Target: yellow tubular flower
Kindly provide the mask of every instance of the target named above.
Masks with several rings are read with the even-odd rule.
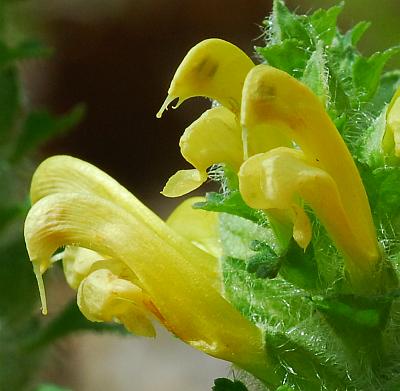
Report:
[[[243,197],[250,206],[265,209],[281,209],[291,211],[294,228],[294,237],[300,246],[305,248],[311,239],[311,227],[307,216],[302,208],[298,206],[299,197],[309,204],[323,224],[339,249],[344,253],[348,269],[355,278],[360,272],[370,271],[364,261],[369,256],[368,249],[364,248],[364,243],[357,241],[352,225],[344,208],[341,199],[336,183],[328,173],[320,168],[301,151],[281,147],[253,157],[246,161],[240,169],[240,186]],[[248,178],[248,172],[259,172],[259,178],[258,183],[253,180],[249,183]]]
[[[202,116],[186,129],[180,141],[180,146],[183,157],[196,169],[180,170],[169,179],[162,192],[166,197],[177,197],[191,192],[207,180],[206,169],[216,163],[226,163],[238,170],[243,158],[281,146],[291,146],[291,141],[274,127],[269,127],[264,124],[244,139],[245,143],[243,147],[243,133],[238,117],[240,110],[243,83],[247,74],[254,66],[253,62],[240,49],[228,42],[217,39],[209,39],[201,42],[189,51],[178,68],[171,83],[168,96],[156,117],[160,117],[170,102],[176,98],[181,97],[176,107],[185,100],[194,96],[205,96],[218,101],[222,106],[207,110]],[[209,71],[215,68],[215,73]]]
[[[318,98],[308,87],[286,73],[282,71],[266,65],[258,65],[250,71],[244,84],[241,117],[242,124],[250,136],[253,129],[263,123],[275,126],[286,134],[296,145],[300,147],[309,160],[317,167],[326,172],[332,179],[336,185],[347,219],[350,223],[355,240],[353,246],[358,247],[357,243],[362,244],[364,251],[359,254],[363,258],[353,259],[356,264],[366,269],[374,269],[380,257],[378,244],[367,197],[359,173],[350,153],[336,128],[332,122]],[[339,242],[338,238],[343,235],[341,228],[336,232],[331,231],[332,238]],[[314,187],[315,192],[319,191],[319,187]],[[347,253],[353,252],[348,249]]]
[[[99,261],[95,261],[96,254],[78,251],[78,258],[88,256],[85,268],[70,266],[70,272],[81,271],[81,275],[73,280],[78,283],[78,303],[83,313],[90,319],[97,321],[115,320],[124,324],[128,329],[143,335],[154,335],[150,319],[155,317],[169,330],[188,344],[213,356],[230,361],[268,382],[275,377],[269,370],[261,330],[241,315],[221,294],[217,260],[182,237],[155,216],[125,189],[104,173],[87,163],[67,156],[50,158],[41,165],[36,173],[32,186],[32,200],[34,204],[27,217],[25,225],[25,238],[29,255],[41,284],[41,275],[48,267],[53,253],[62,246],[78,246],[99,253]]]
[[[235,113],[239,113],[243,83],[247,74],[254,65],[250,58],[236,46],[230,43],[220,39],[207,39],[194,46],[188,53],[178,68],[174,76],[168,91],[168,96],[157,115],[159,119],[163,112],[174,99],[180,98],[175,108],[189,98],[197,96],[205,96],[217,101],[224,106]]]
[[[52,194],[63,193],[93,193],[99,196],[117,204],[126,210],[126,212],[132,215],[145,223],[151,224],[156,233],[161,236],[166,235],[170,238],[171,243],[175,248],[184,253],[191,262],[195,263],[204,256],[203,252],[178,235],[172,230],[165,226],[163,221],[143,204],[125,188],[112,178],[105,173],[94,166],[81,160],[68,156],[54,156],[41,163],[34,174],[31,185],[31,200],[33,204],[45,197]],[[217,261],[213,257],[209,257],[209,261],[201,267],[211,280],[217,280],[219,273],[219,266]],[[46,270],[49,265],[42,265],[42,271]]]
[[[208,179],[206,169],[215,163],[224,162],[239,170],[242,159],[242,153],[241,130],[240,125],[231,111],[221,106],[208,110],[197,120],[186,129],[180,140],[180,146],[183,157],[197,169],[181,170],[171,177],[164,188],[162,194],[169,197],[176,197],[187,193],[197,188]]]
[[[393,97],[387,109],[386,114],[386,119],[385,140],[390,139],[390,143],[392,146],[394,142],[394,151],[396,156],[400,158],[400,87],[399,87]]]

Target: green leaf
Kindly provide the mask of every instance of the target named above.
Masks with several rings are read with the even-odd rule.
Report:
[[[302,47],[302,43],[296,39],[288,39],[279,44],[263,47],[256,48],[257,53],[270,65],[274,67],[285,71],[295,77],[300,77],[303,73],[310,55],[308,51]]]
[[[351,334],[356,333],[369,332],[372,330],[383,329],[387,323],[392,299],[391,297],[375,297],[369,298],[352,295],[341,295],[332,297],[326,296],[316,296],[311,299],[316,308],[327,316],[334,324],[336,329],[345,329],[346,333],[350,332]]]
[[[206,198],[205,202],[200,202],[193,204],[193,208],[197,209],[201,209],[209,211],[227,213],[234,215],[236,215],[255,222],[261,224],[266,224],[266,218],[262,211],[253,209],[248,206],[245,203],[239,191],[235,190],[226,195],[214,192],[206,193]]]
[[[400,193],[398,189],[398,185],[400,182],[400,167],[384,167],[384,168],[375,170],[374,173],[375,180],[374,183],[375,187],[374,189],[376,193],[377,197],[376,201],[377,207],[377,212],[386,213],[394,219],[395,216],[400,213]]]
[[[225,378],[218,378],[214,380],[214,385],[212,388],[213,391],[248,391],[247,387],[241,382],[238,380],[232,380]]]
[[[345,34],[344,39],[347,45],[351,45],[356,46],[364,34],[368,29],[371,25],[371,23],[366,21],[361,21]]]
[[[282,42],[283,40],[293,38],[305,43],[311,43],[310,37],[306,28],[303,23],[304,18],[296,15],[290,11],[282,0],[274,0],[273,7],[273,11],[270,23],[271,42],[274,44]]]
[[[287,386],[291,385],[295,390],[310,390],[314,391],[321,390],[321,379],[324,379],[324,387],[328,390],[333,390],[346,389],[349,383],[345,376],[345,372],[341,372],[340,368],[328,365],[330,358],[326,358],[328,353],[321,343],[322,341],[317,341],[317,334],[319,330],[309,330],[306,332],[294,329],[287,333],[276,332],[272,330],[265,334],[266,344],[269,348],[272,357],[275,356],[277,372],[281,374]],[[309,332],[315,340],[315,344],[311,348],[306,339]],[[328,335],[324,335],[323,339],[326,344]],[[329,347],[333,352],[333,346]],[[301,330],[304,330],[304,324]],[[318,352],[312,349],[320,350]],[[342,365],[342,371],[344,366]]]
[[[4,66],[12,64],[17,61],[22,60],[38,58],[47,57],[52,54],[52,50],[40,42],[34,40],[30,40],[21,43],[17,46],[13,48],[9,47],[2,42],[0,42],[0,66]]]
[[[372,100],[373,104],[372,106],[374,109],[374,113],[379,113],[385,105],[389,103],[396,91],[400,86],[400,70],[391,71],[386,73],[382,75],[378,89]]]
[[[13,204],[9,205],[4,205],[0,206],[0,232],[10,223],[19,217],[21,217],[25,215],[28,209],[26,204]]]
[[[233,214],[255,222],[261,225],[266,225],[267,223],[266,217],[263,211],[250,208],[244,201],[239,190],[239,183],[237,173],[232,168],[225,164],[213,165],[209,173],[210,178],[215,181],[220,183],[223,189],[221,193],[212,192],[206,193],[205,202],[200,202],[193,204],[193,208],[216,212]]]
[[[0,69],[0,144],[5,141],[10,134],[15,122],[20,109],[20,100],[19,83],[17,71],[15,67],[4,69]]]
[[[326,59],[324,51],[324,45],[322,41],[319,41],[316,47],[316,49],[312,54],[306,65],[302,79],[303,83],[304,83],[317,95],[324,106],[328,106],[330,94],[329,91],[329,72],[326,66]]]
[[[306,289],[310,291],[313,291],[321,288],[321,277],[318,271],[318,266],[315,257],[313,245],[311,242],[305,251],[301,248],[292,240],[286,253],[279,271],[280,274],[283,278],[299,288]]]
[[[336,25],[338,16],[342,11],[344,6],[344,2],[341,2],[340,4],[330,8],[327,10],[319,9],[313,13],[309,19],[310,19],[311,24],[315,31],[317,39],[323,41],[325,45],[331,45],[332,41],[336,34],[337,29]]]
[[[110,332],[123,335],[127,335],[128,333],[123,326],[119,325],[99,322],[92,322],[88,320],[83,316],[78,307],[75,300],[72,300],[64,309],[61,313],[57,316],[48,324],[31,337],[27,344],[27,347],[34,349],[43,347],[61,338],[74,332],[81,331]]]
[[[359,56],[355,61],[353,71],[353,80],[355,89],[355,93],[359,95],[360,100],[365,101],[369,100],[375,93],[379,85],[382,71],[388,60],[396,54],[400,53],[400,47],[394,47],[382,52],[378,52],[367,58]]]
[[[51,114],[47,110],[33,112],[29,114],[24,124],[20,135],[17,141],[12,159],[14,161],[20,159],[25,154],[32,150],[56,135],[59,135],[70,129],[82,120],[85,112],[85,108],[82,104],[74,107],[68,114],[58,117]]]
[[[36,280],[32,270],[32,265],[28,258],[21,228],[18,232],[18,236],[14,240],[9,239],[6,244],[0,246],[0,324],[10,323],[21,324],[31,317],[31,312],[38,299]]]

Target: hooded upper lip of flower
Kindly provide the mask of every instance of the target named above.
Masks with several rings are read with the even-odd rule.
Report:
[[[312,232],[310,222],[302,206],[304,202],[308,203],[325,226],[334,242],[344,257],[349,274],[355,285],[365,285],[365,278],[374,274],[381,256],[367,196],[357,168],[347,147],[320,100],[308,87],[286,73],[267,65],[255,65],[241,50],[229,43],[218,39],[208,39],[192,48],[176,71],[166,100],[157,116],[160,117],[170,102],[179,97],[178,106],[189,97],[206,96],[218,102],[218,106],[209,110],[184,131],[180,144],[182,154],[196,169],[181,170],[171,177],[162,193],[168,196],[178,196],[186,193],[201,185],[207,178],[206,169],[215,163],[226,163],[238,169],[241,193],[246,203],[252,207],[267,210],[271,217],[279,210],[285,211],[287,219],[293,224],[293,237],[301,247],[306,248],[311,239]],[[213,72],[205,72],[205,64],[213,64]]]

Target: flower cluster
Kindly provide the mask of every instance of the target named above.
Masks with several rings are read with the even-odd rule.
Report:
[[[207,178],[206,169],[215,163],[226,163],[238,169],[240,191],[247,204],[253,208],[266,210],[270,219],[284,225],[292,226],[293,239],[305,250],[311,239],[312,231],[310,221],[304,209],[304,203],[308,204],[327,229],[331,237],[344,256],[349,274],[356,285],[374,272],[381,257],[367,197],[357,168],[347,147],[325,109],[323,102],[308,87],[286,73],[267,65],[254,65],[247,55],[230,43],[217,39],[208,39],[191,49],[175,73],[167,98],[158,116],[174,98],[179,98],[178,106],[189,97],[206,96],[216,101],[216,106],[207,111],[184,132],[180,142],[182,156],[196,168],[192,170],[181,170],[171,177],[163,191],[164,195],[173,197],[184,194],[200,186]],[[388,120],[388,126],[398,119]]]
[[[76,290],[79,308],[88,319],[94,321],[115,321],[121,323],[130,331],[138,335],[155,336],[152,320],[157,320],[178,337],[192,346],[216,357],[230,361],[247,370],[267,383],[278,384],[261,327],[245,317],[225,298],[219,262],[222,252],[218,228],[218,213],[190,208],[196,199],[188,199],[176,209],[165,224],[123,187],[103,172],[86,162],[67,156],[55,156],[42,163],[33,177],[31,189],[32,208],[26,218],[25,235],[28,251],[38,280],[43,306],[43,313],[47,312],[42,275],[55,261],[62,259],[67,282]],[[157,116],[159,117],[172,101],[179,98],[176,107],[189,97],[204,96],[213,100],[213,106],[185,130],[180,142],[181,153],[194,169],[179,171],[170,178],[162,193],[170,197],[180,196],[197,188],[207,180],[209,166],[224,162],[238,173],[240,194],[249,207],[264,211],[272,227],[287,233],[286,243],[292,238],[302,249],[306,249],[312,237],[312,225],[305,205],[309,206],[324,226],[343,257],[354,291],[365,292],[375,289],[371,278],[379,267],[381,255],[366,193],[355,163],[341,136],[326,111],[325,103],[304,84],[283,71],[267,65],[255,65],[249,57],[234,45],[219,39],[208,39],[192,48],[176,71],[166,100]],[[387,139],[392,133],[398,154],[399,112],[400,97],[398,91],[387,111]]]

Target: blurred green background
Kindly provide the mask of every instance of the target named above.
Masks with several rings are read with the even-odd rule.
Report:
[[[210,103],[199,98],[185,104],[177,111],[169,110],[160,121],[154,117],[166,95],[169,83],[178,64],[189,49],[203,38],[218,37],[228,40],[252,55],[254,45],[261,44],[261,22],[271,9],[271,2],[264,0],[180,0],[32,0],[15,2],[7,17],[11,22],[4,33],[9,43],[15,43],[27,37],[36,37],[55,50],[50,58],[19,62],[23,92],[24,111],[46,107],[53,113],[65,113],[82,101],[86,106],[86,114],[78,125],[49,142],[34,154],[33,160],[23,162],[6,178],[2,170],[0,196],[10,202],[23,200],[27,193],[29,178],[36,164],[45,157],[55,154],[70,154],[89,161],[111,174],[160,215],[166,217],[177,201],[163,198],[159,193],[168,177],[177,170],[188,166],[179,153],[178,142],[184,130]],[[161,331],[161,337],[155,341],[105,335],[82,334],[62,340],[46,357],[44,368],[35,371],[38,382],[47,381],[66,386],[77,391],[128,390],[209,390],[214,377],[228,375],[227,365],[190,350]],[[19,308],[15,297],[36,301],[38,295],[32,278],[20,273],[21,265],[27,262],[21,244],[0,253],[9,260],[15,258],[10,269],[0,258],[0,274],[10,283],[0,286],[3,303],[15,301],[16,305],[0,307],[27,313],[14,322],[5,323],[0,311],[0,369],[8,357],[13,357],[16,364],[23,353],[12,346],[9,334],[19,335],[15,330],[25,327],[25,334],[42,322],[38,303],[32,319],[28,304],[23,302]],[[359,45],[365,54],[400,44],[400,2],[396,0],[348,0],[339,23],[345,29],[361,20],[369,20],[373,24]],[[57,269],[47,280],[51,314],[55,314],[74,294],[65,285]],[[287,0],[289,7],[302,12],[309,12],[318,7],[329,7],[337,1]],[[9,243],[21,233],[21,218],[12,229],[0,232],[0,244]],[[400,66],[400,58],[395,58],[388,66]],[[20,370],[17,364],[8,371]]]

